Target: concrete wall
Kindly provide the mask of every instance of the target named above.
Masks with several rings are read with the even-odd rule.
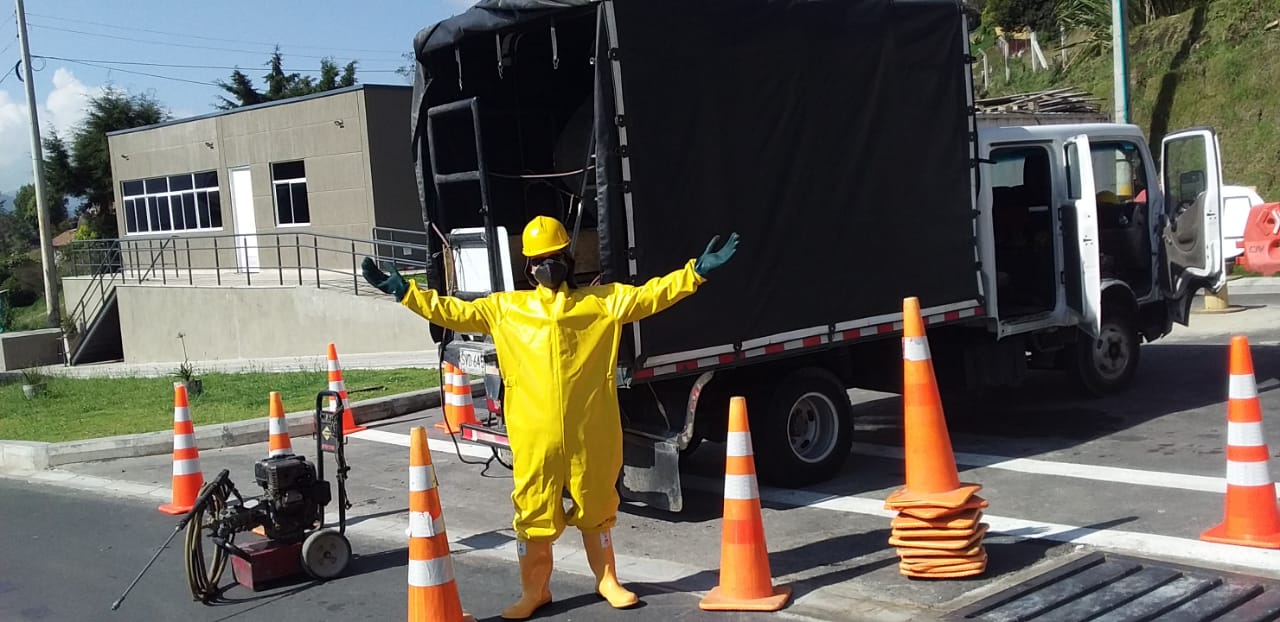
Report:
[[[417,352],[435,349],[428,322],[387,297],[355,296],[347,293],[300,287],[244,288],[158,287],[125,285],[118,288],[124,354],[126,363],[155,363],[183,361],[182,343],[176,336],[182,332],[190,360],[242,359],[322,355],[331,341],[344,353]]]
[[[399,89],[366,88],[365,101],[368,114],[369,160],[376,203],[374,207],[378,226],[418,231],[422,231],[424,227],[415,178],[410,131],[410,118],[407,113],[411,107],[411,91]]]
[[[61,339],[62,331],[58,329],[40,329],[31,331],[0,333],[0,371],[10,371],[39,366],[58,364],[62,363],[61,350]]]
[[[206,269],[236,267],[233,235],[238,232],[229,170],[247,166],[250,172],[259,263],[262,269],[316,265],[335,270],[351,270],[351,242],[324,238],[328,235],[367,241],[374,226],[422,229],[408,135],[411,89],[386,86],[366,86],[137,130],[109,137],[115,191],[119,194],[121,181],[216,169],[223,227],[215,230],[125,235],[124,209],[117,209],[125,266],[145,271],[151,266]],[[304,161],[311,223],[303,225],[279,224],[273,187],[271,163]],[[163,240],[176,237],[162,256],[156,255]],[[372,245],[354,250],[359,255],[374,254]]]

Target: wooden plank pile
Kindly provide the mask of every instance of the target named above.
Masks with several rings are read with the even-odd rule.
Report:
[[[1101,99],[1091,96],[1088,92],[1074,90],[1068,87],[1029,93],[1025,93],[981,99],[974,101],[979,113],[1011,113],[1018,112],[1041,113],[1099,113]]]

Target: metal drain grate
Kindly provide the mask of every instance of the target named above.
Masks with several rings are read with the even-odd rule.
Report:
[[[1266,622],[1280,620],[1280,582],[1251,576],[1183,566],[1152,560],[1096,552],[958,610],[943,618],[947,622],[973,621],[982,622],[1142,622],[1148,621],[1173,622]]]

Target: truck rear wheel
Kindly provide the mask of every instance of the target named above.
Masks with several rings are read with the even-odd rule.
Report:
[[[1122,312],[1104,313],[1099,339],[1094,340],[1083,334],[1076,344],[1073,370],[1076,381],[1085,393],[1094,397],[1103,397],[1120,392],[1128,387],[1137,371],[1140,357],[1140,337],[1132,314]]]
[[[851,447],[853,430],[852,409],[845,387],[832,373],[820,368],[805,368],[792,373],[777,383],[765,408],[749,409],[758,475],[763,482],[785,486],[801,486],[826,480],[834,476],[847,458]]]

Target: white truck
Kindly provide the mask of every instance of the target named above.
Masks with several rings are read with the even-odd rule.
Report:
[[[623,412],[627,462],[619,484],[624,496],[676,512],[682,507],[678,459],[703,441],[724,439],[729,395],[747,395],[759,477],[790,487],[821,481],[836,474],[849,452],[854,427],[849,388],[900,389],[901,302],[906,295],[921,298],[940,384],[974,390],[1016,385],[1031,368],[1062,368],[1095,396],[1124,390],[1138,367],[1140,344],[1168,334],[1174,322],[1186,324],[1194,292],[1222,285],[1220,149],[1212,129],[1195,129],[1164,136],[1159,164],[1138,127],[1116,124],[979,128],[974,113],[968,14],[955,0],[877,0],[804,2],[667,0],[482,0],[472,8],[418,34],[413,132],[425,224],[434,234],[425,268],[427,285],[462,298],[530,286],[519,250],[519,231],[534,214],[555,215],[573,232],[578,281],[639,283],[682,266],[713,234],[737,231],[743,238],[736,257],[693,296],[666,312],[626,327],[615,380]],[[500,359],[484,335],[453,335],[432,327],[445,359],[486,380],[479,425],[464,425],[463,439],[506,448]]]

